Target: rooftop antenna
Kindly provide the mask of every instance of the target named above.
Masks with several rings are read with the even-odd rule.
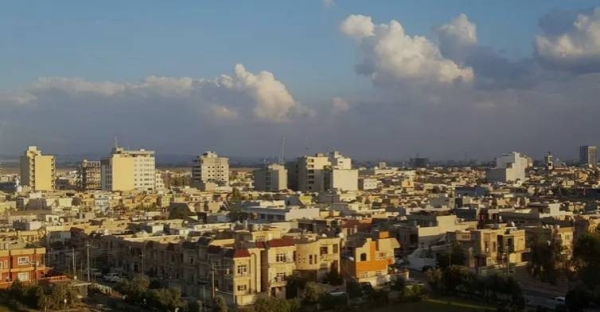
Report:
[[[118,148],[118,139],[115,135],[114,140],[114,147],[117,148]]]
[[[283,165],[285,161],[285,137],[282,137],[281,139],[280,148],[280,152],[278,161],[280,165]]]

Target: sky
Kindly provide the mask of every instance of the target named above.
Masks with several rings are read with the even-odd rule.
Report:
[[[83,2],[79,1],[22,1],[2,2],[0,22],[0,154],[19,154],[29,145],[38,145],[44,152],[58,154],[108,153],[116,137],[125,147],[153,149],[162,154],[197,154],[210,149],[224,155],[260,157],[278,156],[282,137],[289,157],[335,149],[361,160],[400,160],[418,155],[435,159],[490,159],[502,153],[519,150],[540,160],[548,150],[561,159],[576,159],[579,145],[599,145],[600,51],[600,1],[505,0],[497,1],[304,0],[300,1],[164,1],[144,0]]]

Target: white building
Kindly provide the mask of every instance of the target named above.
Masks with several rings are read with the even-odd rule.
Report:
[[[347,190],[358,190],[358,171],[352,169],[352,164],[351,159],[342,155],[341,153],[334,151],[327,155],[319,153],[314,156],[305,156],[298,159],[297,164],[297,168],[298,190],[304,192],[321,192],[334,189]]]
[[[358,170],[354,169],[341,169],[333,168],[325,171],[324,179],[324,183],[325,191],[354,191],[358,190]]]
[[[158,171],[156,171],[155,178],[155,190],[159,191],[163,191],[165,188],[164,179],[163,181],[162,174]]]
[[[320,208],[293,206],[274,206],[270,207],[250,206],[245,207],[242,207],[242,211],[248,213],[253,217],[250,218],[263,222],[290,221],[300,219],[315,219],[320,217]]]
[[[369,178],[360,178],[358,181],[358,185],[360,190],[372,190],[377,189],[378,185],[378,181],[377,179]]]
[[[486,175],[489,182],[500,182],[505,183],[510,182],[525,181],[525,171],[529,164],[528,158],[517,152],[510,152],[512,153],[502,155],[496,158],[496,167],[488,170]]]
[[[219,157],[217,153],[215,152],[208,151],[197,157],[194,161],[194,165],[192,169],[192,184],[197,187],[201,188],[208,183],[213,183],[219,186],[227,186],[229,183],[229,159],[225,157]]]
[[[111,191],[130,191],[135,189],[140,190],[154,190],[156,186],[155,152],[142,149],[138,150],[126,150],[122,148],[114,147],[109,158],[101,160],[102,184],[102,190]]]
[[[287,189],[287,170],[284,165],[275,164],[271,164],[266,167],[253,171],[254,183],[254,189],[258,191],[276,192]]]

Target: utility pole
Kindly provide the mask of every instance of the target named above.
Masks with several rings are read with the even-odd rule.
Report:
[[[215,280],[215,269],[213,263],[210,263],[211,275],[211,287],[212,285],[211,292],[212,300],[214,301],[216,297]]]
[[[91,279],[90,278],[90,245],[88,240],[86,240],[86,259],[87,275],[87,279],[88,283]]]
[[[76,268],[75,255],[75,249],[76,248],[72,247],[72,261],[73,271],[73,275],[75,278],[76,280],[77,274]]]

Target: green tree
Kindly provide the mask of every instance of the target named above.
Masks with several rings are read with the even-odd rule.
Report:
[[[183,205],[176,205],[178,206],[171,207],[169,211],[169,219],[185,219],[189,216],[193,215],[189,208]]]
[[[465,266],[467,263],[467,257],[465,251],[459,243],[453,242],[449,247],[447,251],[436,254],[436,263],[439,268],[444,269],[448,267],[453,265],[460,266]]]
[[[124,280],[115,286],[115,289],[122,294],[125,295],[126,301],[135,304],[139,304],[143,302],[146,297],[146,293],[148,289],[150,284],[150,280],[146,277],[142,275],[136,275],[130,280]]]
[[[228,312],[228,307],[227,303],[223,297],[221,296],[216,296],[214,300],[213,307],[213,312]]]
[[[403,279],[405,278],[397,277],[393,284],[392,285],[391,289],[396,291],[400,291],[400,292],[404,291],[404,290],[406,286],[406,281]]]
[[[544,240],[540,238],[536,238],[531,245],[531,259],[527,267],[530,275],[539,279],[543,282],[546,282],[555,285],[563,271],[564,264],[566,259],[563,254],[564,247],[563,249],[560,239],[556,236],[552,236],[551,240]]]
[[[362,290],[361,285],[355,280],[353,279],[346,282],[346,291],[351,299],[354,299],[362,297]]]
[[[289,299],[298,298],[301,293],[301,292],[305,287],[308,281],[304,278],[298,275],[291,275],[287,277],[286,278],[286,298]]]
[[[443,272],[439,268],[435,268],[428,271],[427,272],[427,277],[428,283],[433,291],[437,292],[441,292],[443,289]]]
[[[326,275],[324,279],[324,282],[331,285],[336,286],[343,285],[344,281],[342,277],[338,271],[337,267],[333,266],[331,266],[330,270]]]
[[[324,292],[322,288],[316,283],[312,282],[308,282],[305,287],[304,291],[303,302],[306,304],[317,304],[319,301]]]

